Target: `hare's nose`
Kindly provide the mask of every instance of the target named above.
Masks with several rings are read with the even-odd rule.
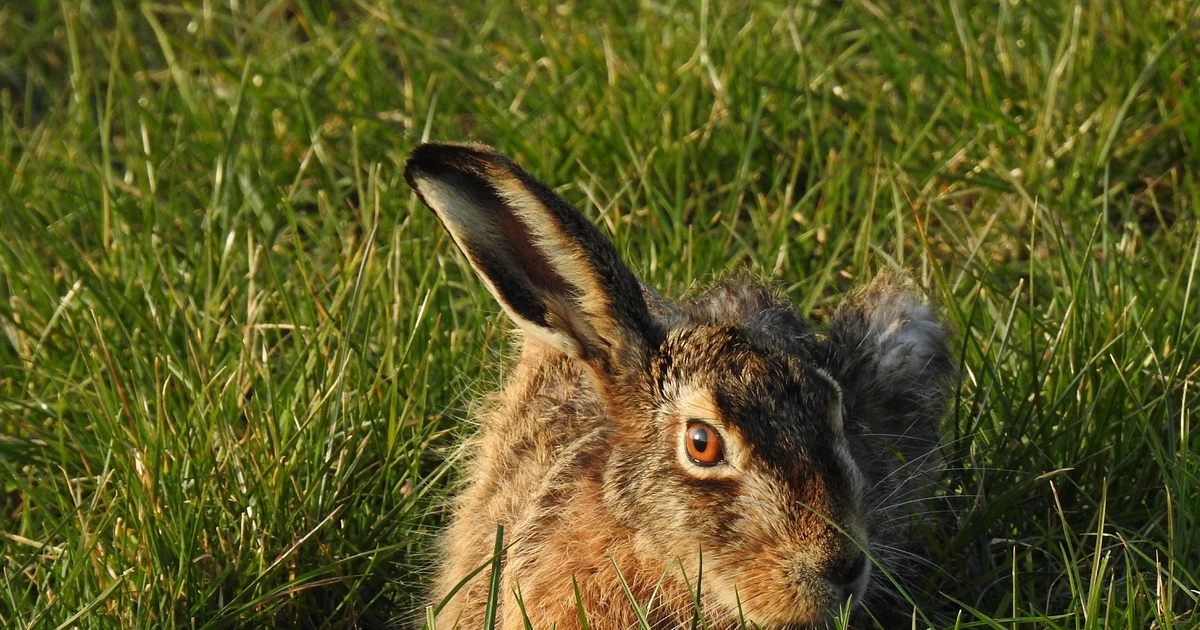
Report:
[[[854,551],[845,554],[824,570],[823,575],[834,587],[857,591],[857,586],[869,568],[869,562],[864,553],[856,549]]]

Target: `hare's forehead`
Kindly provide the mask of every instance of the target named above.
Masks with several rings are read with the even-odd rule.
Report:
[[[810,365],[802,358],[775,351],[756,348],[726,330],[699,329],[676,336],[675,330],[669,334],[656,366],[656,379],[664,399],[678,414],[699,418],[727,419],[731,423],[826,415],[827,408],[839,398],[837,384],[820,368]]]
[[[792,389],[812,379],[812,370],[803,356],[764,344],[736,325],[686,325],[670,330],[658,350],[654,368],[660,381],[672,381],[706,386],[712,389]]]

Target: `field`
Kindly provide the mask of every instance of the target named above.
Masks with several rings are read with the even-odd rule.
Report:
[[[642,277],[675,297],[742,268],[767,277],[818,322],[849,288],[885,267],[909,267],[943,307],[963,380],[946,426],[947,498],[928,563],[917,563],[896,596],[851,614],[855,627],[876,627],[888,608],[917,628],[1200,628],[1200,209],[1200,7],[1184,0],[1084,2],[816,0],[801,2],[324,2],[303,0],[153,3],[30,0],[0,4],[0,626],[7,628],[225,627],[376,627],[423,618],[424,593],[469,402],[501,377],[510,326],[436,221],[402,181],[405,156],[421,140],[474,140],[498,146],[595,220]]]

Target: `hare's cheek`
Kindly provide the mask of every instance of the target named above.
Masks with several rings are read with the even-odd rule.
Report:
[[[694,549],[699,541],[706,545],[729,544],[725,538],[732,530],[740,517],[732,506],[735,501],[738,483],[733,480],[720,479],[714,480],[698,479],[676,472],[663,486],[664,493],[660,498],[660,507],[670,513],[671,521],[670,527],[675,529],[675,534]]]

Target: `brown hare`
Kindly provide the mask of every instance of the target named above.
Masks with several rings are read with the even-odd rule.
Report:
[[[652,628],[690,628],[699,615],[708,628],[824,628],[843,605],[863,599],[873,579],[904,546],[938,469],[936,425],[947,404],[953,371],[943,326],[906,276],[884,273],[832,312],[825,335],[814,332],[790,305],[750,280],[729,281],[683,303],[671,303],[638,280],[602,233],[575,209],[500,153],[481,145],[425,144],[415,149],[405,171],[407,181],[438,218],[522,335],[520,355],[500,390],[485,399],[476,411],[480,429],[469,444],[465,486],[444,539],[442,564],[434,589],[435,604],[474,571],[491,563],[497,524],[505,528],[496,628],[582,628],[581,607],[591,629],[636,628],[641,614]],[[437,628],[482,628],[491,575],[487,567],[463,585],[437,616]]]

